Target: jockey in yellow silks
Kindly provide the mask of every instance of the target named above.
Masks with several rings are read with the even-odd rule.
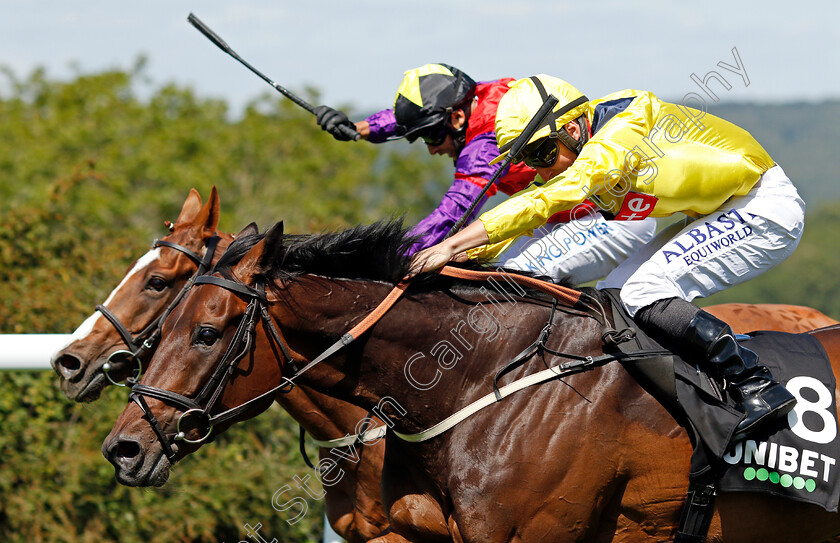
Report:
[[[591,102],[568,82],[544,74],[517,81],[499,104],[495,126],[501,160],[550,93],[560,100],[554,111],[527,144],[519,158],[537,171],[543,183],[537,182],[490,211],[453,237],[414,256],[411,273],[433,270],[467,250],[470,258],[487,259],[497,256],[517,235],[529,233],[556,212],[573,209],[588,198],[615,220],[636,220],[682,213],[688,218],[667,228],[599,283],[599,288],[619,287],[622,305],[645,332],[685,357],[706,359],[705,370],[723,384],[745,414],[735,433],[739,439],[759,426],[784,416],[795,405],[795,399],[759,362],[756,354],[738,344],[729,326],[689,302],[698,296],[707,296],[760,275],[788,257],[797,246],[803,230],[804,204],[787,175],[748,132],[722,119],[690,107],[663,102],[649,92],[628,89]]]

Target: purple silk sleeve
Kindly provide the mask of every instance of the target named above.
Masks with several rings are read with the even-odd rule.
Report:
[[[469,207],[482,189],[473,183],[457,178],[443,197],[441,202],[435,210],[412,229],[409,235],[421,235],[417,242],[413,244],[406,254],[411,255],[425,248],[440,242],[452,227]],[[470,216],[466,224],[472,222],[479,212],[486,199],[486,195]]]
[[[500,154],[495,137],[495,132],[485,132],[474,137],[467,143],[456,160],[456,178],[479,177],[490,180],[498,168],[498,165],[490,165],[489,162],[494,159]],[[507,173],[503,171],[502,176]]]
[[[367,140],[372,143],[381,143],[386,141],[391,136],[395,135],[397,125],[393,111],[390,108],[376,113],[365,119],[368,123],[370,128],[370,133]]]

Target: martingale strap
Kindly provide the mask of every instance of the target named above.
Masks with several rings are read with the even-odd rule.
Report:
[[[366,422],[364,431],[359,434],[347,434],[345,437],[327,440],[320,440],[313,437],[312,442],[317,446],[321,448],[343,448],[358,444],[363,445],[377,441],[386,436],[388,426],[384,424],[369,428]],[[305,448],[305,437],[306,431],[301,424],[299,427],[299,450],[305,462],[310,468],[315,469],[309,458]],[[372,416],[373,412],[369,412],[366,418],[367,420]]]
[[[329,440],[320,440],[313,438],[312,442],[319,447],[324,448],[340,448],[349,446],[357,443],[364,444],[379,440],[385,436],[388,428],[386,424],[382,424],[374,427],[360,434],[356,434],[348,435],[342,438],[338,438]]]
[[[502,387],[480,398],[433,426],[423,431],[413,434],[405,434],[391,430],[399,438],[409,442],[421,442],[437,437],[479,411],[522,389],[551,380],[582,372],[615,361],[626,361],[640,359],[666,354],[668,351],[639,351],[641,352],[608,354],[597,357],[579,357],[575,355],[570,356],[566,353],[551,353],[565,357],[574,358],[573,361],[560,364],[520,379]]]
[[[499,391],[498,383],[501,378],[508,373],[544,351],[551,332],[553,327],[553,323],[557,305],[557,300],[554,298],[548,322],[539,335],[536,341],[524,349],[516,357],[497,372],[494,377],[493,384],[493,390],[496,397],[497,401],[501,401],[502,397]],[[585,358],[576,356],[577,360]]]

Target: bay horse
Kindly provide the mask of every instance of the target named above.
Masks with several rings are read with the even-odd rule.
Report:
[[[169,234],[155,242],[152,250],[137,260],[107,299],[74,333],[70,343],[53,356],[51,363],[58,376],[62,391],[72,400],[87,402],[96,400],[107,385],[117,384],[138,371],[145,371],[156,346],[155,336],[161,319],[170,311],[197,272],[207,270],[207,265],[217,262],[235,236],[217,231],[220,214],[220,199],[215,185],[204,205],[198,190],[190,191],[174,224],[168,222]],[[371,447],[358,463],[339,460],[347,475],[330,492],[325,500],[327,518],[337,533],[349,542],[364,541],[383,531],[389,525],[381,503],[379,484],[385,442]],[[278,398],[278,403],[304,428],[319,441],[326,442],[353,434],[358,421],[366,417],[365,411],[301,386],[291,394]],[[237,235],[256,234],[256,225],[250,225]],[[322,458],[330,452],[329,447],[320,447],[319,454]]]
[[[686,491],[691,445],[683,428],[617,363],[520,391],[474,414],[453,428],[428,441],[406,442],[395,436],[420,433],[488,392],[498,368],[532,343],[554,313],[551,302],[528,293],[509,292],[494,296],[485,285],[430,276],[414,281],[404,297],[360,339],[294,379],[318,391],[384,416],[389,427],[382,486],[392,532],[375,539],[376,543],[415,541],[501,542],[506,541],[658,541],[672,538]],[[403,257],[405,231],[390,222],[331,235],[310,237],[284,236],[279,225],[262,236],[236,241],[203,284],[195,286],[164,323],[161,345],[129,404],[102,446],[121,484],[163,485],[173,462],[197,448],[202,435],[256,415],[268,407],[278,387],[288,386],[293,364],[309,362],[375,308],[407,270],[408,260]],[[719,495],[707,541],[820,541],[840,534],[840,517],[813,506],[763,495],[742,493]],[[585,357],[603,353],[601,324],[591,312],[574,307],[559,307],[548,346],[553,350]],[[840,326],[812,332],[830,354],[835,375],[840,357]],[[268,307],[269,318],[255,325],[255,301]],[[509,374],[511,380],[533,371],[527,364]],[[583,290],[590,299],[605,303],[597,291]]]

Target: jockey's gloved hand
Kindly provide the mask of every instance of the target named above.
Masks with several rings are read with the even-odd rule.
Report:
[[[347,130],[342,130],[338,127],[345,126],[349,128],[354,132],[348,132],[351,134],[355,132],[356,128],[355,124],[350,121],[348,117],[343,111],[334,109],[324,105],[314,108],[316,121],[322,129],[330,133],[337,141],[349,141],[352,139],[348,134]]]

